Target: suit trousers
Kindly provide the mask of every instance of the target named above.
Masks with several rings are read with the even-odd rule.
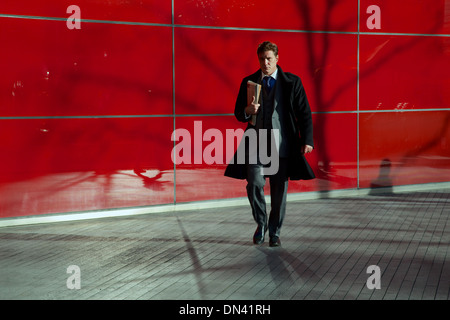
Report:
[[[287,172],[288,162],[288,158],[279,158],[279,169],[277,173],[268,177],[270,185],[271,209],[269,219],[267,219],[266,203],[264,193],[264,188],[266,181],[266,177],[260,173],[263,166],[260,164],[247,164],[247,194],[251,206],[253,217],[256,223],[265,230],[268,228],[270,238],[279,237],[286,210],[286,203],[288,184],[288,176]]]

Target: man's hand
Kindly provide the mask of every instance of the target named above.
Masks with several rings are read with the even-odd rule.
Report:
[[[311,153],[313,149],[313,147],[309,145],[303,145],[301,148],[301,152],[303,155],[309,153]]]
[[[256,103],[255,102],[255,96],[253,96],[253,100],[252,103],[245,108],[245,112],[248,116],[253,115],[257,113],[260,106],[260,104]]]

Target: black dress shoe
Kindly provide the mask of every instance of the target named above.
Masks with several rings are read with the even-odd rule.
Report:
[[[258,226],[258,227],[255,232],[253,238],[253,243],[259,245],[263,243],[264,242],[265,234],[267,230],[267,228]]]
[[[279,238],[280,237],[274,237],[270,239],[269,244],[270,247],[277,247],[281,246],[281,242]]]

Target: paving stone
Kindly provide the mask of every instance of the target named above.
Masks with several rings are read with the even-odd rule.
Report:
[[[288,300],[345,299],[378,300],[387,299],[448,300],[450,292],[450,249],[450,188],[394,194],[379,194],[357,197],[325,198],[289,202],[281,236],[282,248],[270,248],[267,241],[261,246],[252,245],[252,236],[255,229],[249,206],[233,207],[176,212],[154,213],[146,215],[7,227],[0,228],[0,299],[30,299],[117,300],[121,299],[184,300],[226,299]],[[68,289],[67,282],[71,274],[66,270],[71,264],[80,267],[80,289]],[[368,288],[367,281],[371,275],[366,269],[372,265],[380,267],[381,289]]]

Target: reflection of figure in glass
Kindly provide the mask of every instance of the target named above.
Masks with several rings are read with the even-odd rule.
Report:
[[[371,184],[371,188],[383,188],[383,191],[386,191],[386,193],[391,193],[392,191],[392,182],[390,177],[391,163],[389,159],[383,159],[380,165],[380,169],[378,178],[374,181]]]
[[[266,204],[264,196],[265,176],[261,174],[263,166],[260,160],[255,164],[248,163],[244,164],[235,161],[227,166],[225,175],[234,178],[247,180],[247,193],[257,227],[252,240],[256,244],[263,244],[266,232],[269,231],[269,246],[280,246],[280,232],[285,215],[288,180],[312,179],[316,177],[303,155],[313,151],[313,127],[310,107],[300,78],[292,73],[285,73],[277,64],[279,59],[277,46],[273,43],[265,41],[258,46],[257,53],[260,67],[258,71],[242,80],[235,107],[235,116],[239,121],[248,123],[247,130],[256,130],[257,135],[260,129],[279,129],[279,143],[277,147],[279,159],[279,170],[274,174],[269,176],[271,199],[271,213],[267,220]],[[247,84],[248,80],[262,84],[261,100],[247,104]],[[254,125],[250,122],[252,115],[256,115],[256,121]],[[266,143],[271,144],[271,138]],[[266,150],[272,150],[268,146]]]

